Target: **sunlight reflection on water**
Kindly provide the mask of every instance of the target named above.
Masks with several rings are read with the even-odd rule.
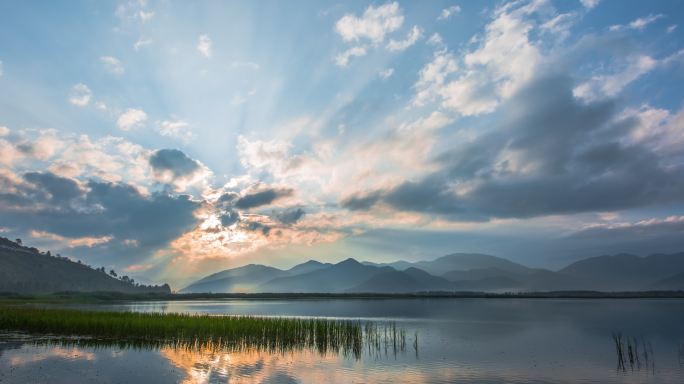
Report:
[[[27,382],[121,382],[252,383],[271,382],[278,383],[301,382],[305,383],[370,382],[386,383],[519,382],[615,383],[632,382],[680,383],[684,381],[684,368],[682,364],[684,300],[453,300],[373,300],[265,302],[261,301],[223,302],[174,302],[95,307],[101,309],[213,313],[331,317],[396,320],[410,338],[405,353],[373,355],[366,353],[358,360],[337,354],[321,354],[307,349],[278,353],[249,350],[243,351],[191,350],[170,348],[144,349],[101,347],[37,346],[26,340],[0,341],[0,382],[14,383]],[[620,332],[651,347],[649,362],[655,362],[655,369],[616,370],[618,362],[613,335]],[[419,354],[412,352],[410,337],[417,331],[419,337]]]

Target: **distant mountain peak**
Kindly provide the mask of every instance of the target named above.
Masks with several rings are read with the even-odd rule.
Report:
[[[345,265],[363,265],[355,259],[353,258],[348,258],[344,260],[334,265],[344,266]]]

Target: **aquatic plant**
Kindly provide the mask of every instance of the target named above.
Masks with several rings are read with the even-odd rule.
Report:
[[[612,337],[616,352],[617,360],[617,372],[627,372],[627,362],[631,372],[642,370],[642,362],[643,360],[645,369],[655,373],[655,363],[653,359],[653,351],[651,343],[642,338],[640,343],[636,337],[623,337],[621,333],[612,333]]]
[[[368,354],[380,354],[381,348],[391,346],[394,354],[405,351],[406,339],[405,330],[397,328],[394,322],[380,323],[338,319],[271,317],[195,314],[85,311],[72,310],[0,306],[0,330],[28,332],[48,336],[37,340],[44,343],[57,343],[73,345],[114,345],[130,348],[158,348],[167,347],[191,349],[244,350],[254,349],[281,352],[307,348],[315,350],[322,354],[333,353],[360,358],[365,342],[368,346]]]

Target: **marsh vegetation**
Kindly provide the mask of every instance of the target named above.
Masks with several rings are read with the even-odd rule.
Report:
[[[25,332],[45,337],[35,339],[37,343],[56,345],[85,346],[118,346],[122,348],[152,348],[205,349],[229,351],[260,350],[271,352],[285,352],[294,350],[311,349],[323,354],[334,353],[359,359],[366,346],[368,355],[386,355],[404,352],[406,348],[406,331],[392,322],[377,322],[340,319],[212,315],[201,314],[118,312],[88,311],[0,306],[0,330],[15,332]],[[417,334],[413,344],[417,353]]]
[[[644,370],[655,375],[655,365],[653,349],[651,342],[643,339],[638,339],[635,337],[624,336],[619,333],[613,333],[612,337],[615,347],[617,358],[617,371],[620,372],[631,372]]]

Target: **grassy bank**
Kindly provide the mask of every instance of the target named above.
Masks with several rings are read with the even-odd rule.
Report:
[[[359,357],[364,347],[372,345],[376,350],[391,344],[396,352],[398,345],[402,351],[406,343],[404,332],[397,329],[393,323],[380,326],[353,320],[314,319],[243,316],[225,316],[164,313],[106,312],[0,306],[0,330],[63,337],[59,342],[88,345],[97,344],[118,344],[123,346],[197,348],[212,348],[226,350],[236,350],[255,349],[273,351],[284,351],[307,348],[314,349],[324,354],[330,352]],[[394,330],[388,333],[385,328]]]

